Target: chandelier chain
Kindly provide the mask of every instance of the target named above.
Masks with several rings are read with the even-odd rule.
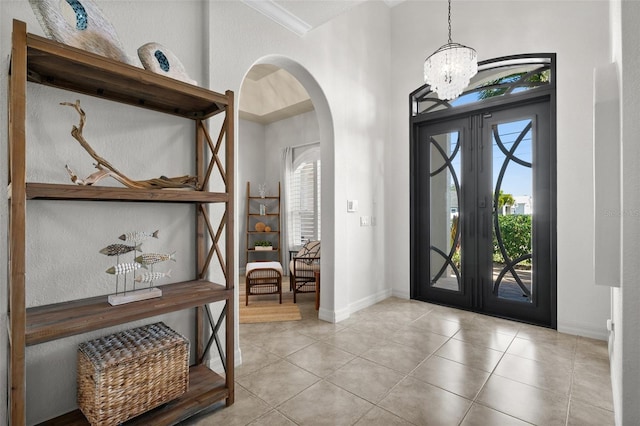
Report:
[[[453,43],[451,32],[451,0],[448,0],[448,44],[442,46],[426,59],[424,65],[424,81],[430,86],[432,91],[436,93],[439,99],[445,100],[451,100],[457,98],[469,84],[470,80],[477,72],[477,54],[475,50],[466,46],[457,43]]]
[[[452,43],[451,28],[451,0],[448,0],[448,43]]]

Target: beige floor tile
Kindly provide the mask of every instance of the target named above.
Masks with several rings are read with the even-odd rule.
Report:
[[[378,339],[379,340],[388,340],[397,332],[400,327],[393,324],[383,323],[378,322],[374,317],[371,319],[361,320],[349,327],[352,330]]]
[[[302,295],[299,304],[304,320],[278,323],[242,324],[239,331],[243,365],[236,368],[236,402],[231,408],[218,403],[208,412],[181,423],[185,426],[234,425],[272,426],[356,424],[360,426],[393,425],[443,425],[478,426],[538,424],[543,425],[588,425],[606,426],[614,424],[607,342],[563,334],[551,330],[442,306],[392,297],[358,312],[345,321],[334,325],[318,320],[313,295]],[[511,340],[506,355],[503,351],[507,340]]]
[[[489,372],[492,372],[502,357],[504,353],[482,346],[478,346],[455,339],[451,339],[438,350],[435,355],[455,361],[473,368]]]
[[[320,381],[284,403],[277,409],[298,425],[329,425],[333,426],[352,425],[374,406],[370,403],[326,381]]]
[[[498,426],[525,426],[530,424],[523,421],[487,407],[474,403],[462,422],[460,426],[489,426],[493,425]]]
[[[458,425],[471,405],[471,401],[412,377],[407,377],[395,387],[378,405],[382,408],[416,425]]]
[[[577,335],[573,335],[559,332],[556,330],[544,327],[526,324],[523,324],[518,332],[517,337],[537,342],[543,342],[559,344],[563,344],[574,349],[578,339]]]
[[[240,426],[245,425],[260,417],[271,410],[268,404],[256,397],[252,395],[241,387],[235,386],[235,402],[231,406],[218,409],[212,413],[201,415],[191,419],[188,424],[196,426],[215,426],[223,424],[227,426]]]
[[[326,380],[372,403],[377,403],[398,383],[404,378],[404,375],[396,371],[367,360],[362,358],[355,358],[326,378]]]
[[[412,426],[411,423],[387,411],[376,406],[374,407],[361,418],[355,425],[358,426]]]
[[[407,374],[421,363],[425,359],[430,355],[427,352],[393,342],[386,342],[370,349],[362,354],[361,357],[405,374]]]
[[[505,354],[494,371],[494,374],[536,387],[567,395],[569,395],[572,377],[572,371],[570,366],[559,365],[552,363],[546,363],[516,356],[509,354]]]
[[[288,356],[287,360],[296,365],[320,377],[325,377],[341,367],[356,356],[340,349],[327,343],[321,342],[317,342]]]
[[[381,339],[371,334],[364,333],[354,328],[348,328],[333,335],[326,337],[323,341],[355,355],[359,355],[376,346],[381,344]]]
[[[242,364],[234,369],[236,378],[240,378],[258,370],[270,364],[280,361],[282,359],[260,347],[259,347],[246,343],[241,346]]]
[[[269,322],[266,323],[242,324],[240,328],[240,342],[248,341],[250,343],[257,340],[261,340],[260,337],[274,333],[281,332],[291,328],[290,322]]]
[[[484,405],[516,418],[538,425],[550,426],[565,425],[567,416],[568,396],[538,388],[498,376],[492,375],[483,388],[476,401]]]
[[[575,346],[561,342],[542,341],[538,342],[518,337],[516,337],[507,350],[508,353],[526,358],[544,362],[554,363],[569,366],[573,363],[575,352]]]
[[[316,382],[320,379],[316,376],[284,360],[270,365],[258,371],[237,379],[236,381],[250,392],[274,407],[299,393]]]
[[[300,323],[295,327],[295,331],[303,335],[316,339],[322,339],[332,335],[340,331],[345,328],[343,325],[325,322],[326,321],[319,321],[316,319],[314,320],[304,321]]]
[[[295,426],[295,423],[276,410],[273,410],[255,420],[248,425],[250,426]]]
[[[511,335],[499,333],[483,327],[484,328],[461,328],[453,337],[453,339],[459,340],[479,346],[483,346],[503,352],[505,352],[515,337]]]
[[[413,347],[422,351],[427,354],[431,354],[440,348],[445,343],[450,339],[450,338],[439,334],[433,333],[409,326],[405,326],[399,330],[390,337],[390,340],[408,346]]]
[[[593,339],[585,337],[578,336],[576,344],[576,349],[577,353],[583,353],[588,354],[590,358],[609,359],[609,353],[608,342],[605,340]]]
[[[401,327],[407,325],[429,312],[430,310],[412,308],[413,304],[397,304],[377,304],[370,308],[367,313],[370,318],[384,323],[393,324],[398,327]]]
[[[577,341],[575,360],[575,370],[578,371],[583,370],[588,372],[600,374],[604,376],[610,376],[610,364],[608,346],[608,342],[583,337],[579,337]]]
[[[259,341],[256,341],[254,344],[261,347],[270,352],[282,357],[285,357],[316,342],[317,340],[301,334],[294,330],[288,330],[264,335],[265,337]]]
[[[521,323],[485,315],[477,314],[471,326],[480,327],[491,330],[495,332],[512,336],[516,336],[521,328],[525,325]],[[466,324],[464,324],[466,329]]]
[[[585,373],[597,375],[603,378],[610,377],[610,364],[608,359],[604,360],[598,357],[590,358],[583,355],[579,357],[577,355],[574,365],[574,373],[579,374]]]
[[[615,422],[614,412],[600,408],[594,406],[583,402],[572,399],[570,403],[568,420],[567,425],[570,426],[583,426],[587,425],[608,426],[614,426]]]
[[[411,326],[424,330],[450,337],[456,334],[461,327],[459,322],[449,320],[441,318],[431,313],[421,317],[415,321],[411,323]]]
[[[438,305],[431,305],[431,313],[432,315],[440,318],[456,322],[462,322],[475,319],[478,316],[475,313],[468,311],[452,308],[446,306]]]
[[[575,370],[573,376],[573,382],[571,390],[571,394],[572,400],[577,399],[584,402],[613,412],[613,400],[611,382],[609,375],[593,374],[587,371]]]
[[[473,401],[491,373],[481,370],[472,368],[456,362],[434,355],[426,360],[415,369],[410,375],[416,378]]]

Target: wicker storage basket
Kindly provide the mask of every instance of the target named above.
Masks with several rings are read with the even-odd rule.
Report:
[[[117,333],[80,344],[78,350],[77,380],[78,388],[78,406],[92,425],[116,425],[178,397],[188,390],[189,366],[189,343],[187,339],[168,327],[163,322],[149,325]]]

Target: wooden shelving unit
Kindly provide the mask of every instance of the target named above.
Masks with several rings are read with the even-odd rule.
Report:
[[[131,420],[127,424],[162,425],[175,424],[220,401],[230,405],[234,403],[234,252],[233,241],[234,169],[234,95],[232,91],[221,94],[172,79],[28,33],[25,23],[14,20],[8,101],[9,105],[9,261],[9,425],[18,426],[26,424],[26,377],[25,350],[28,346],[184,309],[196,309],[196,364],[190,367],[190,390],[178,399]],[[53,200],[109,202],[188,203],[196,205],[196,267],[195,280],[164,285],[162,297],[120,306],[110,306],[104,296],[29,308],[25,307],[26,279],[26,216],[28,200]],[[144,190],[116,187],[79,186],[26,181],[26,120],[27,82],[41,84],[182,117],[194,121],[196,128],[196,174],[203,190]],[[215,322],[210,316],[208,303],[225,302],[220,321],[225,318],[225,348],[219,352],[226,369],[224,377],[208,369],[204,359],[213,340],[205,341],[206,326]],[[88,425],[81,411],[77,410],[43,423],[54,425]],[[227,282],[216,284],[206,279],[212,259],[218,259]],[[207,206],[212,203],[224,203],[226,210],[217,229],[212,226]],[[225,114],[217,141],[211,138],[205,120],[218,114]],[[219,170],[226,192],[208,192],[209,182],[214,170]],[[219,241],[222,236],[225,242],[222,249]],[[223,159],[218,156],[219,150],[225,153]]]
[[[282,258],[280,225],[281,201],[281,192],[280,183],[278,183],[278,196],[266,196],[262,197],[251,194],[251,189],[250,182],[247,182],[247,203],[246,244],[247,262],[258,260],[273,260],[281,262]],[[254,245],[257,240],[265,240],[272,243],[272,250],[265,251],[255,250]],[[263,222],[272,229],[268,232],[259,232],[254,229],[257,222]],[[265,205],[265,213],[261,215],[260,210],[260,204]]]

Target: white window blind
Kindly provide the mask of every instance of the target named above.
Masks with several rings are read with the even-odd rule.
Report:
[[[291,203],[290,203],[292,226],[291,244],[295,246],[304,244],[308,240],[321,240],[320,225],[320,159],[310,161],[305,161],[299,164],[294,171],[291,181]]]

